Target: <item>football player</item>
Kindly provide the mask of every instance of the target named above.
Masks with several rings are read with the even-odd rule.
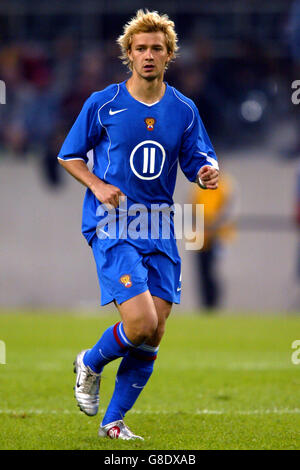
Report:
[[[94,346],[79,353],[74,363],[76,373],[75,396],[81,410],[89,416],[97,414],[99,403],[99,387],[103,368],[112,360],[122,357],[117,374],[114,392],[99,428],[99,435],[128,440],[142,438],[132,433],[124,421],[125,415],[132,407],[151,376],[172,304],[180,302],[181,280],[181,265],[175,239],[173,220],[171,216],[170,238],[161,236],[161,220],[155,230],[147,225],[147,236],[131,236],[130,225],[136,204],[142,204],[150,212],[154,206],[172,207],[178,164],[190,182],[196,182],[208,189],[216,189],[218,184],[218,167],[217,158],[194,102],[164,81],[164,74],[170,62],[175,58],[178,47],[174,23],[164,14],[140,10],[125,26],[123,33],[118,39],[123,61],[131,71],[130,78],[122,83],[113,84],[89,97],[65,140],[58,157],[60,163],[72,176],[87,187],[83,208],[82,231],[94,254],[101,292],[101,306],[114,302],[119,312],[121,321],[106,330]],[[118,221],[122,220],[122,228],[111,232],[106,228],[107,213],[103,207]],[[93,171],[89,171],[87,154],[92,149],[94,157]],[[125,200],[128,217],[124,219],[122,204]]]

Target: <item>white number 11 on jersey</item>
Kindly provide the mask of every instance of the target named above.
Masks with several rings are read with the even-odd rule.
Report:
[[[155,170],[155,150],[157,150],[153,147],[150,148],[150,168],[148,171],[149,163],[149,148],[147,147],[144,148],[143,161],[143,173],[149,173],[153,174]]]

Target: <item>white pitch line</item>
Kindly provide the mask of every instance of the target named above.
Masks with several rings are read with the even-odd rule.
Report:
[[[187,411],[187,413],[193,413],[196,415],[250,415],[291,414],[300,414],[300,408],[288,409],[290,408],[271,408],[269,409],[238,410],[229,410],[199,409],[192,411]],[[0,415],[27,415],[25,414],[41,415],[45,414],[52,415],[80,415],[79,410],[57,410],[35,409],[30,409],[26,410],[22,409],[0,409]],[[170,415],[183,412],[181,410],[170,412],[163,410],[131,410],[130,414],[147,415]],[[99,410],[100,414],[105,412],[104,408]]]
[[[264,409],[242,410],[232,410],[234,411],[226,410],[210,410],[208,409],[198,410],[197,409],[195,414],[200,415],[205,414],[226,415],[224,414],[241,415],[256,415],[279,414],[300,414],[300,409],[298,408],[290,409],[286,408],[282,409],[272,408],[274,409]]]
[[[183,370],[181,371],[192,370],[203,370],[207,369],[237,371],[264,371],[295,370],[295,365],[288,361],[282,362],[236,362],[232,363],[228,362],[208,362],[202,362],[198,361],[196,364],[188,365],[176,365],[177,370]],[[168,368],[158,364],[161,370]]]
[[[240,370],[260,371],[265,370],[291,370],[293,369],[293,365],[292,363],[284,362],[278,363],[280,362],[273,362],[275,363],[267,362],[252,362],[246,363],[248,362],[242,363],[243,362],[239,363],[233,363],[226,365],[225,364],[226,369],[239,371]]]

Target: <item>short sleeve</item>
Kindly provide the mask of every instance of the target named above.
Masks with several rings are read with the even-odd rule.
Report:
[[[57,158],[64,160],[84,160],[87,164],[88,160],[87,153],[98,144],[97,143],[101,137],[102,127],[98,120],[98,110],[99,106],[97,102],[93,99],[93,95],[91,95],[84,104],[82,109],[67,136],[64,142]]]

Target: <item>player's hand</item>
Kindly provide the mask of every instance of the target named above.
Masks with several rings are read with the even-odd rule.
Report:
[[[218,188],[219,172],[217,169],[209,165],[206,165],[202,167],[198,173],[198,178],[200,178],[202,183],[205,187],[207,189],[213,189],[213,190]]]
[[[104,204],[105,204],[108,209],[114,208],[118,207],[120,202],[125,196],[119,188],[113,185],[104,182],[100,180],[93,188],[91,188],[93,193],[98,200]]]

